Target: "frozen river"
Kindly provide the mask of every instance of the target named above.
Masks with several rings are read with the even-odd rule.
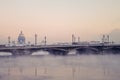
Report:
[[[1,56],[0,59],[0,80],[119,80],[120,78],[120,55],[76,55],[60,56],[42,55],[32,55],[30,56],[19,56],[15,57],[11,56]],[[43,52],[42,52],[43,54],[45,53]]]

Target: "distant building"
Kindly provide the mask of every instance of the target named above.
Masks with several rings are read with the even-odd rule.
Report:
[[[21,32],[23,31],[21,31],[18,37],[18,44],[21,45],[25,45],[25,37],[23,33]]]

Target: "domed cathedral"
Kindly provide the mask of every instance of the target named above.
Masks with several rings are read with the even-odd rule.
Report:
[[[23,31],[21,31],[18,37],[18,44],[21,45],[25,45],[25,37],[23,33],[21,32]]]

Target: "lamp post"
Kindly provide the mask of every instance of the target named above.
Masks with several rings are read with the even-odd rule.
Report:
[[[35,45],[37,45],[37,34],[35,34]]]
[[[8,36],[8,44],[10,47],[11,40],[10,36]]]

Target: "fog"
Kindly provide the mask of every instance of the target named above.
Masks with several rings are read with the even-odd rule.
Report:
[[[28,56],[0,56],[0,80],[119,80],[120,76],[120,67],[119,69],[120,63],[120,55],[91,55],[93,54],[87,55],[71,55],[72,53],[72,51],[69,55],[65,56],[58,56],[50,55],[45,52],[45,54],[44,56],[43,54],[44,52],[36,52],[38,53],[34,53],[34,55]]]

